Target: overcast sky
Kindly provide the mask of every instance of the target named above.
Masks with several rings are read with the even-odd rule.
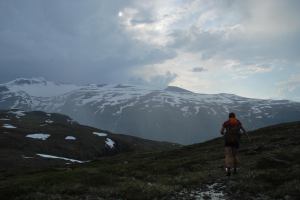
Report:
[[[300,101],[300,1],[295,0],[161,0],[27,0],[0,0],[0,82],[5,82],[18,77],[44,77],[49,80],[81,84],[86,83],[116,83],[149,84],[158,87],[173,85],[185,88],[199,93],[232,93],[248,97],[265,98],[286,98]]]

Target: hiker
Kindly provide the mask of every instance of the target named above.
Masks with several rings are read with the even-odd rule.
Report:
[[[225,141],[225,165],[226,175],[229,176],[231,175],[231,169],[233,169],[233,171],[234,175],[237,171],[238,160],[237,156],[239,145],[241,133],[246,134],[246,130],[243,128],[242,124],[236,117],[235,113],[229,113],[229,120],[223,123],[222,129],[221,130],[221,134],[224,135]]]

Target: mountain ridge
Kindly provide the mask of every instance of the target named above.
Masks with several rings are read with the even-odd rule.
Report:
[[[4,84],[0,85],[0,109],[11,109],[16,108],[28,111],[39,110],[47,112],[55,112],[65,114],[70,116],[80,123],[121,133],[130,133],[135,136],[153,140],[167,141],[184,144],[189,144],[213,138],[218,136],[220,127],[224,120],[227,119],[229,112],[236,112],[238,117],[243,123],[246,129],[251,130],[265,126],[279,123],[300,120],[300,103],[287,100],[273,100],[255,99],[243,97],[231,94],[201,94],[188,92],[184,89],[170,86],[169,89],[156,89],[139,86],[126,85],[122,84],[110,85],[97,85],[93,84],[82,86],[59,86],[63,89],[49,89],[49,91],[62,92],[58,95],[51,96],[43,95],[37,96],[36,94],[47,92],[47,88],[43,87],[38,87],[37,91],[25,91],[29,88],[15,90]]]
[[[43,77],[24,78],[20,77],[13,80],[6,82],[4,82],[0,83],[0,86],[4,87],[4,86],[25,85],[36,85],[40,84],[45,85],[51,84],[60,85],[72,85],[78,87],[74,89],[78,89],[88,87],[102,87],[109,86],[117,88],[123,88],[138,87],[154,91],[162,91],[179,92],[183,92],[196,94],[203,95],[217,95],[229,97],[239,97],[247,99],[264,100],[276,100],[281,101],[298,102],[293,100],[285,99],[276,99],[268,98],[266,99],[262,98],[258,98],[244,97],[236,94],[230,93],[223,93],[225,92],[217,93],[205,93],[193,92],[184,88],[176,86],[170,85],[163,89],[159,89],[154,87],[150,87],[147,85],[144,86],[131,84],[124,84],[120,83],[114,84],[108,84],[104,83],[98,84],[93,83],[85,84],[76,84],[72,83],[58,82],[50,81]]]

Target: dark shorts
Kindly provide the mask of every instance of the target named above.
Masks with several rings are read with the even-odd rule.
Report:
[[[232,147],[238,149],[239,147],[239,143],[231,143],[225,142],[225,147]]]

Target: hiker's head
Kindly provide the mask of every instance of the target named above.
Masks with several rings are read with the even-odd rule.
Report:
[[[229,118],[236,118],[236,117],[235,113],[231,112],[230,114],[229,112]]]

